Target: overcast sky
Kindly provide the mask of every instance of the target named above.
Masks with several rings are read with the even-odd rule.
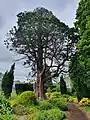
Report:
[[[75,21],[75,13],[79,0],[0,0],[0,72],[4,73],[4,72],[10,68],[11,64],[13,64],[14,61],[16,57],[15,57],[14,53],[9,52],[5,47],[3,42],[5,38],[6,34],[12,26],[16,24],[16,16],[19,12],[24,11],[30,11],[36,8],[37,7],[41,6],[46,8],[52,11],[60,20],[64,22],[71,27],[73,26],[73,22]],[[22,80],[26,79],[26,75],[28,74],[29,69],[26,69],[23,67],[21,62],[19,62],[16,64],[15,75],[15,79],[18,80]]]

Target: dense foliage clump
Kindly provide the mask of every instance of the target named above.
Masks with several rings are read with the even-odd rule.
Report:
[[[30,91],[26,91],[22,93],[21,93],[18,99],[19,104],[21,104],[25,106],[26,104],[26,106],[29,105],[35,105],[37,102],[34,92]]]
[[[65,117],[65,113],[61,111],[58,109],[50,109],[52,110],[47,110],[39,112],[36,114],[36,120],[63,120]]]
[[[8,101],[4,96],[0,95],[0,120],[13,120],[11,113],[12,115],[12,109]]]
[[[2,79],[2,90],[5,96],[8,98],[11,96],[12,90],[14,79],[14,75],[15,63],[11,66],[11,68],[9,72],[7,70],[5,73]]]
[[[70,67],[70,76],[74,87],[77,95],[78,99],[79,100],[84,97],[86,97],[90,98],[90,93],[89,95],[90,91],[90,0],[81,0],[78,7],[76,14],[76,18],[75,27],[78,29],[78,33],[80,37],[78,38],[80,38],[78,44],[77,43],[77,48],[76,52],[74,56],[71,60]]]

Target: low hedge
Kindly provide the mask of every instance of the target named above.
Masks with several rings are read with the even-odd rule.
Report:
[[[17,96],[19,94],[20,94],[25,91],[33,91],[33,84],[29,83],[17,83],[16,85],[15,83],[15,88]]]

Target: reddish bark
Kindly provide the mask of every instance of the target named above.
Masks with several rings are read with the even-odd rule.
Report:
[[[36,85],[36,91],[35,89],[37,99],[44,99],[45,98],[44,89],[44,85],[43,78],[39,71],[37,72]]]

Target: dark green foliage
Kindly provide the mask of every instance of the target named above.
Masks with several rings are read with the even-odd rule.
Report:
[[[63,78],[63,74],[60,78],[60,88],[61,94],[67,94],[67,90],[66,83]]]
[[[36,116],[36,120],[64,120],[65,116],[65,113],[61,111],[58,109],[52,109],[48,110],[45,110],[37,113]]]
[[[17,96],[19,94],[20,94],[25,91],[33,91],[33,84],[29,83],[17,83],[19,84],[15,84],[15,88]]]
[[[37,103],[37,102],[34,92],[30,91],[26,91],[22,93],[21,93],[18,99],[18,103],[24,106],[26,106],[31,105],[29,106],[33,105],[36,105]]]
[[[46,101],[41,101],[40,100],[38,109],[41,110],[47,110],[53,108],[52,104],[50,102]]]
[[[75,25],[78,29],[80,34],[80,39],[77,46],[77,50],[75,55],[74,56],[71,60],[70,67],[70,76],[74,87],[78,98],[79,100],[84,97],[89,97],[90,99],[90,93],[89,95],[90,91],[90,0],[81,0],[78,7],[76,14],[76,20]]]
[[[46,93],[48,88],[51,88],[53,84],[51,78],[50,80],[46,80],[44,83],[44,92]]]
[[[67,105],[68,104],[64,102],[63,99],[59,98],[52,98],[54,99],[50,99],[49,102],[55,107],[63,111],[67,111],[68,110]]]
[[[81,36],[86,29],[87,29],[86,26],[87,23],[90,16],[90,0],[80,0],[80,2],[78,8],[76,12],[76,19],[75,26],[79,29]]]
[[[13,120],[12,117],[11,112],[12,114],[12,109],[9,103],[4,96],[0,95],[0,120]]]
[[[47,92],[60,92],[60,86],[59,84],[59,88],[58,90],[58,85],[56,84],[52,84],[48,87]]]
[[[4,94],[7,98],[11,96],[12,89],[14,80],[14,75],[15,63],[11,66],[11,68],[9,72],[7,70],[5,73],[2,79],[2,90]]]
[[[79,63],[77,58],[79,57],[76,55],[75,54],[75,58],[74,56],[70,65],[70,71],[69,71],[72,82],[77,95],[78,99],[80,99],[84,97],[89,97],[90,99],[90,93],[89,95],[90,91],[89,87],[87,87],[87,77],[88,79],[86,69],[85,70],[84,66]]]

